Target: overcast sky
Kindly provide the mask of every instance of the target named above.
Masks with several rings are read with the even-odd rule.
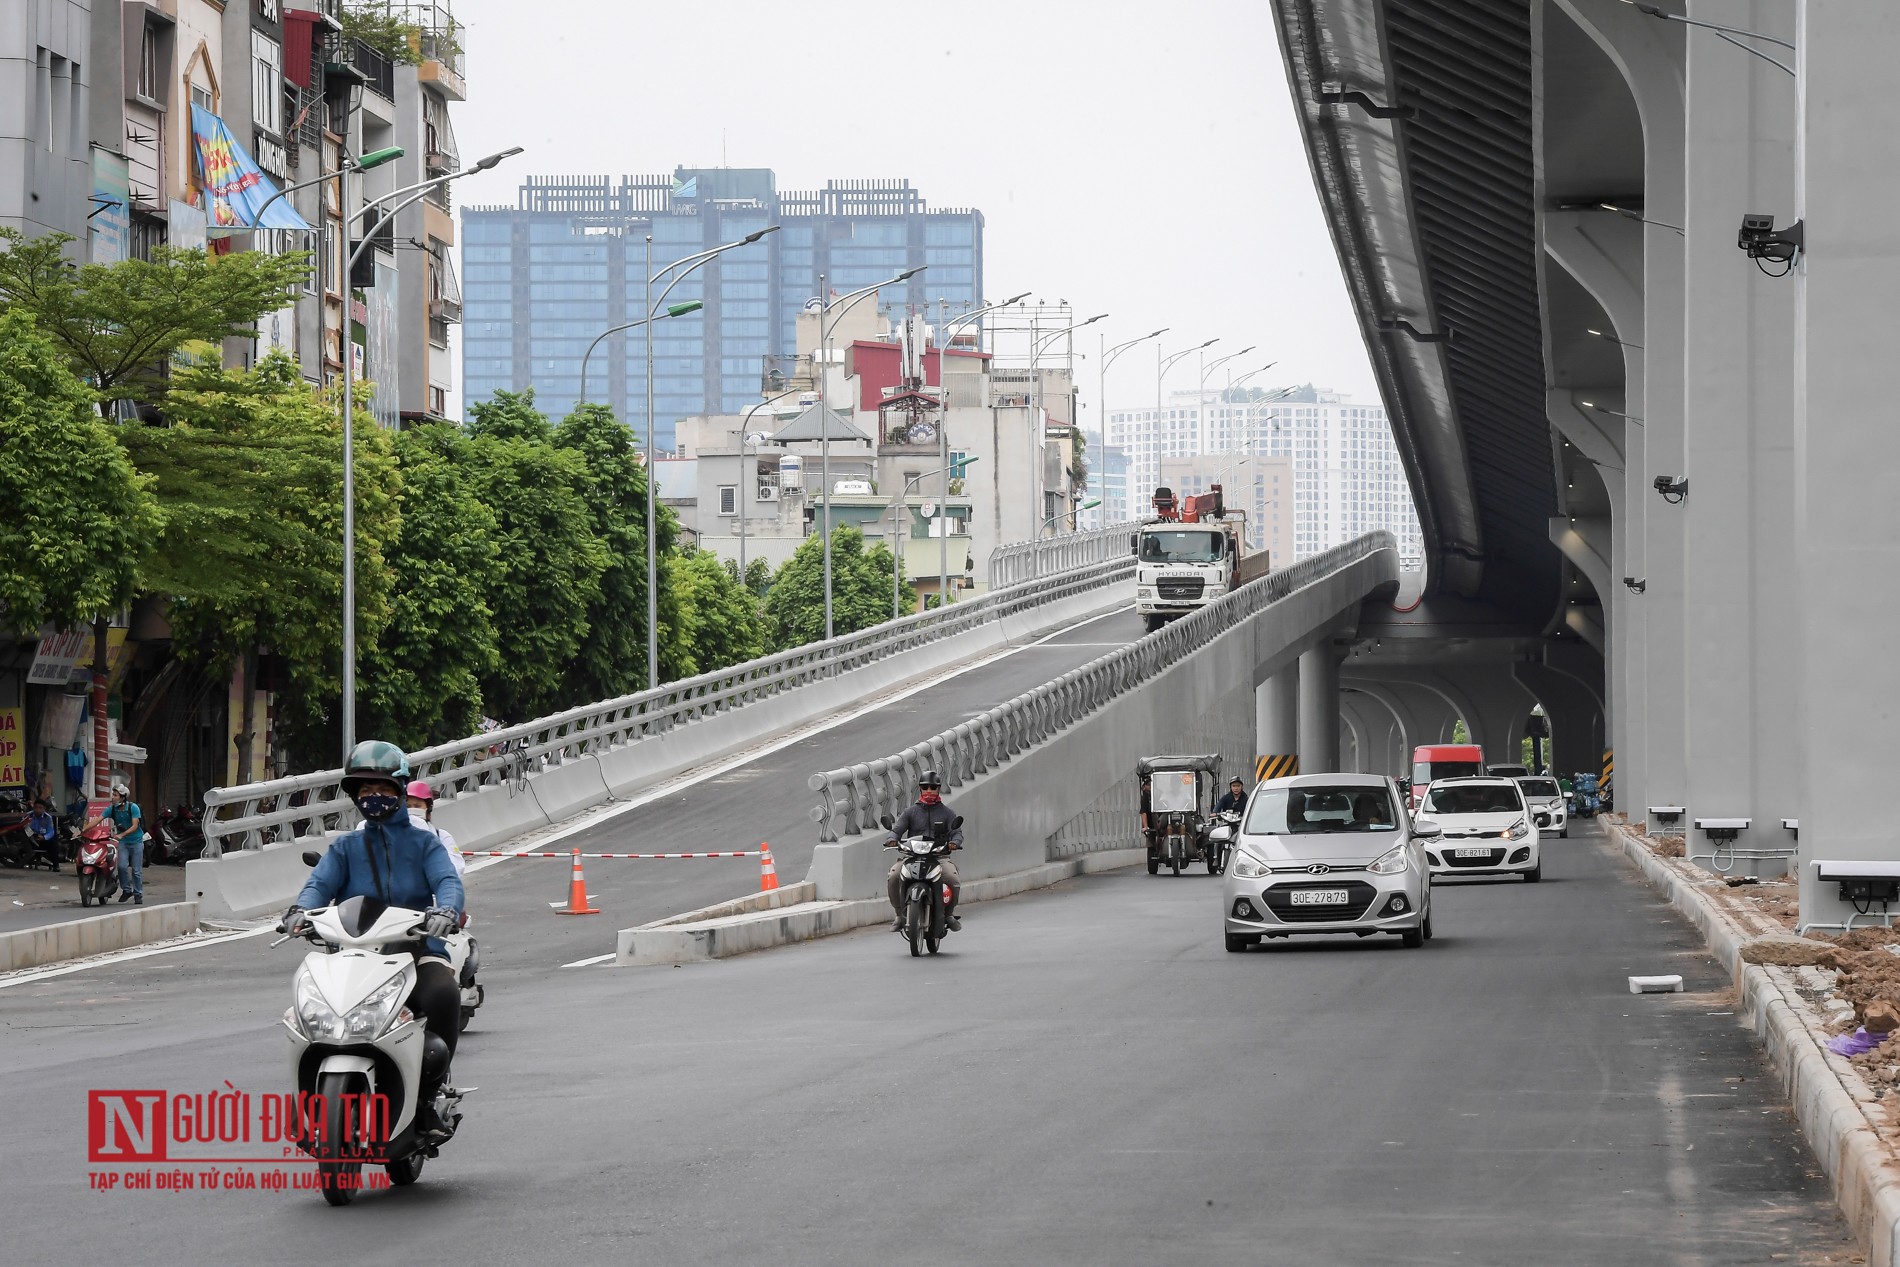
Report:
[[[1257,0],[1186,0],[1166,7],[1123,0],[968,0],[946,5],[864,0],[691,0],[630,4],[622,0],[454,0],[455,15],[466,24],[468,100],[453,109],[459,147],[466,160],[517,143],[528,152],[454,186],[458,204],[512,204],[525,174],[649,174],[683,165],[771,167],[781,189],[814,188],[833,178],[908,177],[933,206],[974,206],[985,215],[986,293],[993,301],[1023,291],[1072,302],[1080,316],[1106,311],[1110,343],[1168,325],[1167,351],[1219,337],[1215,352],[1261,349],[1224,367],[1236,373],[1278,360],[1249,385],[1316,382],[1373,402],[1378,399],[1312,185],[1268,8]],[[1153,401],[1154,360],[1148,344],[1121,357],[1110,374],[1108,396],[1115,406]],[[1094,337],[1077,340],[1085,426],[1098,427]],[[1192,357],[1169,373],[1169,389],[1192,387]]]

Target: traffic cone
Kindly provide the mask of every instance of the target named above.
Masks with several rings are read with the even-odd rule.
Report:
[[[569,903],[566,907],[556,907],[556,914],[580,915],[601,913],[598,909],[590,906],[584,879],[580,851],[576,848],[573,852]]]
[[[770,848],[768,842],[762,842],[761,851],[761,892],[776,890],[780,887]]]

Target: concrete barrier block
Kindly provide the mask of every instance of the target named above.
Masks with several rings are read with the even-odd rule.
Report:
[[[888,906],[880,900],[810,903],[778,911],[760,912],[686,925],[620,930],[616,959],[617,966],[645,966],[706,961],[834,934],[884,921]]]
[[[109,924],[119,925],[126,913],[120,912],[97,919],[85,919],[67,924],[62,927],[73,929],[76,939],[70,956],[64,955],[60,957],[77,957],[98,953],[104,948],[103,927]],[[138,908],[138,914],[143,914],[143,908]]]
[[[198,927],[198,903],[186,902],[143,907],[0,934],[0,970],[31,968],[177,937]]]

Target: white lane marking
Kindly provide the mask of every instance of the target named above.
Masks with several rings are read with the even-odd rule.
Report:
[[[617,952],[608,952],[610,953],[595,956],[559,965],[563,968],[572,968],[595,965],[617,959]]]
[[[877,698],[848,713],[836,715],[757,748],[689,772],[629,800],[616,803],[586,819],[542,837],[529,833],[516,838],[522,848],[542,848],[689,787],[703,780],[721,775],[952,679],[1101,620],[1119,615],[1132,608],[1132,604],[1058,629],[1036,642],[1006,649],[947,670],[894,693]],[[248,930],[226,933],[156,948],[131,948],[85,960],[0,977],[0,989],[145,957],[257,936],[274,928],[274,922]],[[510,860],[503,857],[468,861],[465,875]],[[617,957],[612,953],[561,966],[586,966]]]
[[[168,945],[153,947],[134,947],[83,960],[42,968],[30,969],[0,977],[0,990],[94,968],[122,963],[144,958],[255,937],[274,930],[274,925],[268,924],[257,928],[223,933]]]

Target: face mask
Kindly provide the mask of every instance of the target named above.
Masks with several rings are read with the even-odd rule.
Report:
[[[922,804],[933,806],[939,804],[941,799],[938,791],[934,789],[925,789],[920,792],[919,799]]]
[[[390,818],[404,803],[402,799],[393,795],[372,794],[360,797],[357,802],[358,807],[365,817],[372,820],[381,821]]]

